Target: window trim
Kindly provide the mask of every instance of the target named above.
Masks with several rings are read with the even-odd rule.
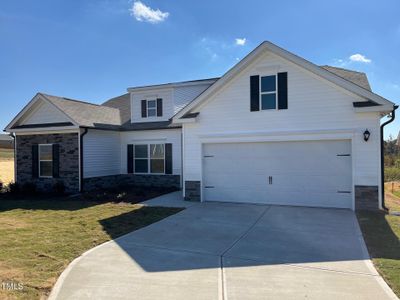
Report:
[[[146,100],[146,118],[155,118],[159,117],[157,115],[157,98],[152,98],[148,99],[144,99]],[[155,105],[155,107],[149,108],[149,103],[150,101],[154,101]],[[149,110],[151,110],[155,112],[154,116],[150,116],[149,114]]]
[[[259,75],[259,107],[260,111],[267,111],[278,110],[278,74],[276,73],[272,74],[266,75]],[[274,76],[275,78],[275,91],[263,92],[262,91],[262,78],[264,77],[268,77],[270,76]],[[275,94],[275,108],[265,109],[262,108],[262,95],[266,95],[269,94]]]
[[[166,161],[165,144],[167,143],[134,143],[133,146],[134,147],[133,156],[134,165],[133,174],[144,175],[166,175],[165,170],[166,172]],[[151,145],[163,145],[164,149],[163,158],[152,158],[155,160],[164,160],[164,172],[162,173],[152,173],[151,170],[151,159],[152,161],[151,154]],[[135,150],[136,150],[135,146],[139,146],[140,145],[146,145],[147,147],[147,158],[136,158],[135,155]],[[148,172],[136,172],[135,169],[135,160],[147,160],[147,166]]]
[[[53,144],[38,144],[38,177],[41,178],[53,178],[53,175],[49,176],[45,176],[41,175],[41,162],[51,162],[52,164],[52,172],[53,170],[53,164],[54,160],[53,153]],[[43,160],[39,157],[41,157],[41,146],[51,146],[52,155],[52,159],[50,160]]]

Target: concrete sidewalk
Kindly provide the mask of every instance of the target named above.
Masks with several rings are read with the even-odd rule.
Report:
[[[92,249],[73,262],[60,277],[49,299],[250,299],[392,299],[397,299],[372,266],[354,213],[346,210],[217,203],[197,203],[185,202],[188,208],[173,216]],[[178,205],[182,201],[179,192],[148,201],[145,205]]]

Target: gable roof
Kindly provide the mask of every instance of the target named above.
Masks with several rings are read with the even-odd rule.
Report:
[[[53,104],[78,124],[78,126],[86,127],[101,128],[105,127],[110,128],[113,126],[119,126],[121,123],[120,114],[119,110],[111,107],[103,106],[82,101],[40,93],[38,94],[42,96]]]
[[[231,80],[236,75],[243,70],[264,53],[268,51],[281,57],[333,83],[338,86],[359,96],[367,100],[371,100],[379,105],[372,108],[375,110],[384,112],[393,110],[394,103],[381,96],[374,93],[369,89],[365,88],[366,86],[365,82],[360,75],[355,76],[351,72],[353,80],[347,79],[351,74],[331,67],[329,70],[323,67],[320,67],[268,41],[264,41],[244,58],[229,70],[218,80],[173,117],[175,122],[186,114],[198,107],[198,105],[213,95],[223,86]]]
[[[19,125],[15,125],[20,118],[27,113],[32,106],[40,100],[44,101],[53,106],[65,115],[72,123],[65,123],[37,124],[33,127],[41,127],[41,125],[47,125],[45,127],[49,127],[50,125],[54,125],[54,127],[65,126],[75,126],[96,128],[113,129],[118,128],[121,122],[119,109],[90,103],[78,100],[41,93],[37,93],[35,96],[6,127],[7,130],[12,129],[28,128],[30,126]]]

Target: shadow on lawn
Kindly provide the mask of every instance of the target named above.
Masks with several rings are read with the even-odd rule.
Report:
[[[386,218],[389,217],[394,218],[398,218],[400,224],[400,216],[388,216],[385,212],[363,211],[357,212],[358,220],[363,233],[364,238],[368,248],[368,250],[372,258],[382,258],[400,260],[400,243],[399,238],[393,231]]]
[[[32,210],[64,210],[73,211],[94,206],[101,204],[100,202],[89,201],[85,200],[74,200],[70,198],[60,197],[53,197],[55,198],[35,199],[0,199],[0,212],[17,209]]]
[[[49,194],[44,194],[36,193],[31,195],[23,194],[18,195],[8,194],[0,194],[0,212],[14,209],[41,210],[66,210],[73,211],[98,205],[111,202],[116,203],[123,202],[133,204],[141,202],[164,194],[178,190],[174,188],[170,188],[134,186],[121,186],[117,188],[100,189],[72,196]]]
[[[183,210],[183,208],[152,207],[143,206],[143,207],[115,216],[105,219],[99,221],[103,228],[106,233],[113,239],[114,239],[122,235],[141,228],[164,219],[165,217],[179,212]]]

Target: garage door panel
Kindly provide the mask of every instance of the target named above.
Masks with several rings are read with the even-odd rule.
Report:
[[[278,142],[256,143],[218,144],[206,144],[203,148],[203,184],[209,188],[204,188],[204,199],[210,201],[221,201],[299,205],[314,206],[351,208],[352,199],[351,160],[351,146],[350,141],[311,141],[309,142]]]

